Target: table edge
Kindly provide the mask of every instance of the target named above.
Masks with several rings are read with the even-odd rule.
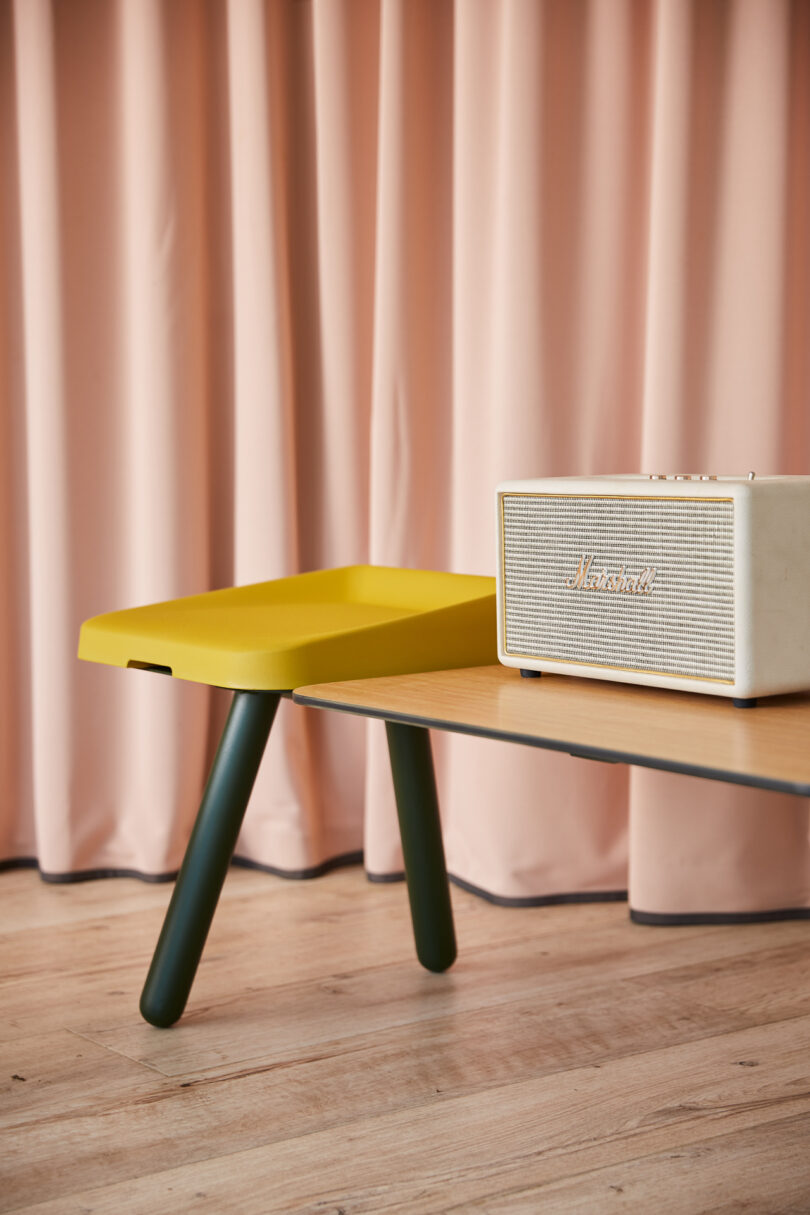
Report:
[[[803,797],[810,797],[810,784],[730,770],[719,769],[636,753],[597,747],[585,747],[562,740],[483,727],[418,714],[399,712],[329,700],[294,691],[292,697],[294,703],[307,707],[330,710],[380,720],[530,746],[599,762],[625,764]]]

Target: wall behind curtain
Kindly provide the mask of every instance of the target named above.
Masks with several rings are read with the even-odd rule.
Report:
[[[0,859],[35,858],[48,875],[108,869],[163,874],[178,866],[228,700],[224,693],[75,661],[79,622],[100,611],[357,560],[493,574],[492,489],[504,477],[623,471],[810,472],[810,4],[805,0],[268,0],[0,0],[0,739]],[[805,802],[469,739],[436,739],[449,867],[459,879],[504,899],[623,891],[637,910],[662,914],[802,907],[810,902],[810,846]],[[382,876],[402,867],[381,729],[283,705],[236,851],[260,865],[300,873],[364,847],[367,870]]]

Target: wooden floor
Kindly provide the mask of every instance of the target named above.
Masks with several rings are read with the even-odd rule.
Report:
[[[346,870],[309,883],[288,883],[256,872],[232,871],[185,1019],[173,1030],[155,1030],[138,1019],[138,993],[170,890],[127,880],[47,887],[31,871],[0,874],[3,934],[0,938],[0,1210],[58,1213],[89,1212],[305,1212],[309,1215],[414,1212],[736,1213],[810,1212],[810,923],[800,922],[740,927],[653,928],[630,925],[623,903],[512,910],[454,891],[461,959],[445,977],[426,974],[414,961],[403,885],[369,885],[359,870]]]

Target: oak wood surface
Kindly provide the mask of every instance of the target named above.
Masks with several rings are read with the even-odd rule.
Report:
[[[810,795],[810,694],[763,698],[754,709],[738,709],[726,698],[547,674],[538,679],[523,679],[518,671],[498,665],[317,685],[297,689],[293,697],[297,702],[507,739],[588,755],[606,752],[631,762]]]
[[[0,938],[0,1210],[35,1212],[304,1212],[321,1215],[409,1212],[807,1212],[810,1185],[810,993],[806,922],[659,929],[630,924],[624,903],[499,909],[455,887],[452,893],[461,950],[457,965],[445,975],[426,974],[415,961],[404,885],[368,883],[360,869],[340,871],[304,884],[234,868],[229,875],[188,1011],[176,1029],[159,1031],[139,1020],[136,1000],[169,889],[124,879],[53,888],[28,871],[0,875],[6,919]]]

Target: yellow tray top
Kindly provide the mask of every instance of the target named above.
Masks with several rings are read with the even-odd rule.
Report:
[[[304,684],[488,664],[497,661],[495,578],[361,565],[309,573],[247,586],[214,591],[142,607],[112,612],[92,618],[81,626],[78,654],[81,659],[118,666],[165,670],[177,678],[227,688],[250,690],[289,690]]]

